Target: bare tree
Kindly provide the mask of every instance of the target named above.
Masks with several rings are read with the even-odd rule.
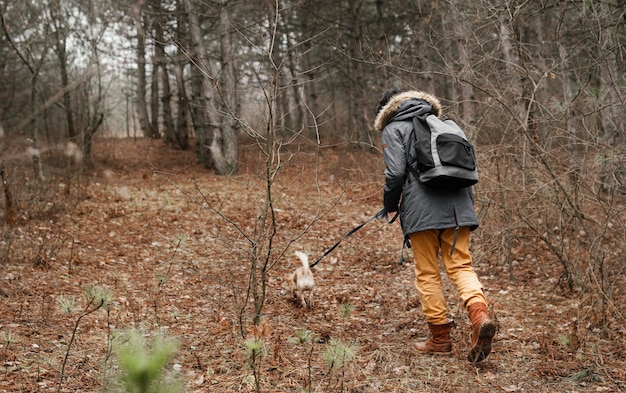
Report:
[[[39,104],[38,99],[38,81],[41,70],[44,65],[49,49],[49,41],[45,39],[40,51],[30,47],[20,49],[13,40],[11,34],[6,25],[4,14],[0,8],[0,21],[3,33],[10,47],[28,70],[30,74],[30,101],[29,108],[32,120],[31,143],[34,153],[32,156],[33,160],[33,170],[34,178],[38,180],[42,180],[43,174],[39,144],[39,139],[40,135],[39,128],[40,124],[37,120],[37,117],[33,115],[37,109]],[[48,30],[48,25],[45,24],[43,33],[46,37]],[[39,58],[31,58],[38,53],[39,53]]]
[[[51,32],[54,39],[54,51],[57,57],[59,64],[59,69],[62,87],[66,87],[70,82],[69,69],[71,60],[68,53],[67,46],[68,32],[65,20],[65,16],[71,11],[64,7],[60,0],[52,0],[50,3],[50,16]],[[63,103],[67,124],[67,136],[71,142],[77,143],[77,133],[74,121],[74,117],[71,98],[71,95],[68,93],[63,96]]]
[[[191,54],[192,71],[191,84],[193,108],[192,109],[192,116],[196,140],[196,153],[199,161],[207,168],[213,168],[215,164],[215,158],[211,155],[210,147],[213,143],[213,127],[214,121],[212,117],[216,112],[216,108],[214,103],[212,77],[213,74],[205,46],[199,18],[200,11],[196,8],[191,0],[183,0],[183,2],[189,23],[189,36],[191,45],[190,56]]]
[[[193,118],[196,137],[196,149],[199,159],[207,168],[211,168],[221,175],[229,175],[236,172],[238,163],[237,106],[234,69],[227,4],[225,1],[221,2],[218,11],[217,32],[220,38],[220,59],[221,69],[218,76],[205,48],[205,42],[197,9],[191,0],[184,0],[185,7],[189,21],[190,40],[193,47],[192,63],[195,74],[191,89],[195,92],[193,104],[195,108]]]
[[[602,176],[603,182],[602,187],[606,190],[617,190],[626,194],[626,164],[624,164],[626,155],[626,120],[624,116],[624,110],[626,106],[625,90],[620,88],[620,82],[623,78],[624,73],[619,71],[618,58],[622,58],[624,54],[623,43],[618,45],[620,33],[618,29],[621,18],[623,26],[624,9],[614,9],[606,2],[593,3],[591,9],[595,19],[600,22],[596,35],[599,39],[595,50],[599,63],[600,76],[597,88],[602,93],[598,100],[599,114],[602,130],[602,140],[606,147],[601,155],[603,157],[602,163],[604,167]]]

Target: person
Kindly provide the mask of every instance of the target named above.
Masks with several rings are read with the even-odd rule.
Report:
[[[422,310],[430,331],[430,336],[426,341],[414,343],[414,348],[422,353],[443,354],[452,352],[451,332],[454,322],[449,316],[443,292],[438,256],[440,251],[445,272],[454,284],[471,321],[472,329],[468,360],[473,363],[482,361],[489,355],[497,326],[488,314],[487,302],[482,285],[473,268],[469,247],[470,233],[480,225],[475,211],[472,187],[453,190],[441,190],[421,184],[415,170],[409,170],[408,164],[414,161],[415,153],[412,145],[413,117],[430,112],[440,117],[442,109],[440,101],[431,94],[416,90],[394,89],[385,92],[379,101],[374,126],[377,131],[382,133],[382,143],[385,168],[385,184],[383,194],[384,212],[398,212],[403,233],[413,251],[416,286],[421,296]]]

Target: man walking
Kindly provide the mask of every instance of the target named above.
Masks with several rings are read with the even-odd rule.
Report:
[[[471,345],[468,355],[468,361],[475,363],[483,360],[490,354],[492,341],[497,329],[495,322],[488,316],[487,303],[482,286],[473,268],[469,248],[470,232],[480,226],[474,208],[474,201],[471,187],[450,190],[433,188],[421,183],[414,170],[409,170],[409,164],[416,160],[413,145],[413,117],[430,113],[440,116],[442,110],[440,101],[432,95],[424,92],[396,89],[385,92],[379,101],[374,128],[381,133],[385,166],[385,184],[383,198],[385,212],[399,212],[403,234],[409,241],[413,251],[417,288],[421,296],[422,307],[431,335],[427,341],[414,343],[415,350],[425,353],[449,353],[453,350],[450,333],[454,323],[448,316],[447,306],[443,293],[438,258],[439,252],[447,275],[455,285],[462,303],[467,311],[472,324]],[[418,126],[428,127],[424,122],[418,122]]]

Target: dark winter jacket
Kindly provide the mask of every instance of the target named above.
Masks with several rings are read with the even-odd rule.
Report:
[[[390,100],[378,113],[375,122],[375,129],[382,132],[383,155],[386,167],[385,174],[385,183],[383,199],[385,209],[389,212],[399,211],[404,235],[426,230],[453,228],[457,226],[468,226],[473,231],[479,224],[475,211],[472,191],[471,187],[455,190],[439,190],[423,185],[416,176],[415,171],[409,170],[407,161],[412,162],[415,154],[412,144],[413,116],[432,111],[436,116],[441,116],[441,104],[435,96],[419,91],[407,91],[394,96]]]

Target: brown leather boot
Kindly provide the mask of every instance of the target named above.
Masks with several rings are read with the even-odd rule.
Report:
[[[439,325],[428,323],[428,326],[431,332],[431,336],[427,341],[414,343],[414,348],[420,352],[438,354],[447,354],[451,353],[452,349],[451,337],[450,336],[451,329],[454,325],[454,321],[452,321],[445,324]]]
[[[471,345],[468,356],[468,360],[473,363],[479,362],[485,359],[491,351],[491,343],[497,329],[496,323],[489,318],[486,303],[478,302],[470,305],[468,309],[468,313],[472,324],[471,341]]]

